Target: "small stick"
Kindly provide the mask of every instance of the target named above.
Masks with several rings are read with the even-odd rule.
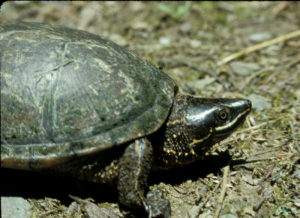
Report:
[[[225,196],[227,184],[228,176],[230,167],[229,166],[228,164],[224,169],[224,172],[223,179],[221,192],[218,200],[218,206],[214,216],[214,218],[218,218],[220,214]]]
[[[246,132],[257,129],[265,125],[270,124],[277,121],[279,119],[274,119],[276,120],[273,120],[261,123],[254,126],[250,127],[246,129],[243,129],[239,131],[235,131],[233,134],[234,137],[237,133],[238,134],[245,132]]]
[[[265,161],[273,160],[276,158],[272,157],[268,157],[270,158],[250,158],[245,160],[245,163],[252,163],[256,162]]]
[[[259,183],[259,184],[261,188],[258,192],[262,192],[261,191],[263,188],[263,182],[267,180],[268,177],[270,177],[275,166],[276,166],[274,162],[272,165],[271,163],[271,165],[266,172],[266,173],[262,179]]]
[[[257,203],[254,207],[253,205],[253,210],[257,212],[259,210],[266,199],[264,196],[257,202]]]
[[[232,54],[219,61],[217,65],[219,66],[227,63],[242,56],[255,51],[262,49],[271,45],[276,44],[283,41],[286,41],[293,38],[300,36],[300,30],[299,30],[283,35],[271,40],[263,42],[247,48],[238,52]]]

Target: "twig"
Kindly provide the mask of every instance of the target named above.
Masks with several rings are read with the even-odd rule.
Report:
[[[300,36],[300,30],[299,30],[283,35],[271,40],[263,42],[247,48],[245,49],[230,55],[219,61],[217,65],[219,66],[227,63],[242,56],[255,51],[262,49],[271,45],[276,44],[280,42],[286,41],[293,38]]]
[[[231,166],[240,165],[250,163],[260,162],[263,161],[267,161],[276,159],[275,157],[271,157],[269,158],[255,158],[243,159],[231,160],[230,163]]]
[[[262,194],[261,200],[260,198],[256,205],[253,206],[253,210],[257,212],[261,207],[265,201],[266,200],[270,198],[272,194],[272,189],[268,188],[267,190],[266,188]]]
[[[257,205],[253,206],[253,210],[257,212],[261,207],[266,199],[265,195],[264,197],[263,195],[261,199],[259,199],[259,201],[255,204]]]
[[[292,67],[299,63],[300,63],[300,56],[296,57],[293,57],[292,61],[286,65],[285,70],[287,70]]]
[[[70,195],[69,193],[69,197],[78,203],[83,204],[92,203],[93,199],[89,198],[90,199],[82,199],[76,196]]]
[[[258,184],[259,184],[260,188],[260,190],[258,190],[258,193],[260,193],[263,189],[264,188],[263,183],[264,182],[270,177],[273,171],[275,166],[276,166],[274,162],[272,165],[271,163],[271,165],[266,172],[264,176]]]
[[[246,129],[243,129],[239,131],[235,131],[233,134],[233,136],[237,135],[238,134],[246,132],[256,130],[254,129],[259,129],[261,127],[272,123],[278,121],[278,119],[274,119],[276,120],[272,120],[258,124],[254,126],[250,127]]]
[[[223,203],[225,196],[227,184],[228,176],[230,167],[229,166],[229,165],[224,168],[224,172],[222,186],[221,192],[218,200],[218,206],[214,216],[214,218],[218,218],[221,210],[222,208]]]
[[[268,68],[264,68],[260,70],[255,73],[254,73],[248,77],[246,79],[243,85],[241,85],[243,86],[238,89],[243,90],[244,90],[246,86],[249,86],[251,81],[259,75],[263,73],[264,72],[273,70],[273,67],[266,67]]]

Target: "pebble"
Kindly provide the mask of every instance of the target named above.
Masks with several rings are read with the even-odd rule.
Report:
[[[234,12],[235,6],[236,5],[231,3],[225,2],[218,2],[217,7],[218,8],[224,10],[228,12]]]
[[[193,40],[190,40],[190,46],[193,48],[200,48],[202,44],[201,41],[195,39],[191,39]]]
[[[28,201],[20,197],[1,197],[1,217],[4,218],[30,218],[32,214],[31,210],[31,206]]]
[[[198,80],[195,81],[190,83],[189,86],[190,84],[193,88],[198,89],[202,89],[215,81],[216,79],[212,77],[206,77],[206,78]]]
[[[232,214],[223,214],[225,215],[221,215],[220,218],[238,218],[238,217]]]
[[[166,45],[167,46],[171,44],[171,42],[169,38],[167,37],[160,37],[159,42],[161,45]]]
[[[257,111],[262,111],[262,110],[271,108],[271,104],[266,100],[268,99],[266,99],[260,95],[254,94],[252,94],[247,97],[251,100],[252,104],[252,108]]]
[[[192,25],[188,22],[185,22],[187,23],[182,24],[180,28],[180,31],[183,33],[190,33],[192,29]]]
[[[283,46],[283,43],[279,43],[279,44],[269,46],[266,48],[261,50],[261,54],[265,54],[272,55],[277,57],[278,53],[279,53]]]
[[[87,212],[88,217],[93,218],[108,218],[113,217],[117,218],[119,217],[123,217],[121,213],[118,208],[108,207],[102,208],[91,202],[87,203],[86,202],[84,206],[85,210],[86,214]]]
[[[296,170],[293,174],[292,177],[297,178],[299,181],[300,179],[300,169]]]
[[[248,39],[253,42],[261,42],[269,40],[273,37],[272,36],[269,32],[258,32],[260,33],[255,33],[251,35],[250,35]]]
[[[148,26],[149,28],[149,24],[145,22],[141,21],[134,21],[136,22],[132,22],[131,27],[134,29],[140,30],[143,29],[147,29]]]
[[[117,34],[110,34],[109,39],[114,42],[115,42],[120,45],[123,46],[127,45],[127,42],[121,35]]]
[[[251,74],[257,71],[262,68],[257,64],[255,63],[250,63],[236,61],[231,63],[230,64],[231,69],[232,67],[233,72],[237,74],[242,76],[246,76]]]

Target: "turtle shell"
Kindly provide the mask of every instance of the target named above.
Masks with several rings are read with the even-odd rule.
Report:
[[[19,23],[0,23],[1,110],[1,159],[2,167],[25,169],[37,169],[52,166],[61,163],[77,156],[89,155],[155,132],[166,120],[173,101],[175,84],[171,78],[155,67],[124,48],[108,40],[87,32],[47,24],[18,22]]]

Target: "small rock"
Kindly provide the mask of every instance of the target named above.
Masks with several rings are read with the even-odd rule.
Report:
[[[166,46],[170,45],[171,42],[169,38],[167,37],[160,37],[159,42],[161,45],[166,45]]]
[[[279,44],[269,46],[266,48],[261,50],[261,54],[264,54],[273,55],[277,57],[278,53],[282,49],[283,45],[283,43],[279,43]]]
[[[84,208],[85,213],[86,213],[88,218],[102,218],[117,217],[115,218],[121,217],[119,218],[124,217],[121,213],[117,206],[112,206],[100,207],[96,204],[92,202],[89,200],[85,200],[75,196],[71,196],[70,194],[70,197],[76,202],[74,202],[69,206],[68,211],[68,216],[69,214],[73,215],[71,216],[72,218],[74,214],[78,214],[78,209]]]
[[[197,217],[199,213],[201,208],[198,206],[193,206],[188,212],[188,217]]]
[[[192,88],[197,89],[202,89],[215,81],[216,79],[212,77],[206,77],[203,79],[197,80],[193,82],[192,82],[188,85],[191,85]]]
[[[201,41],[194,39],[190,41],[190,46],[193,48],[197,48],[201,47],[202,44]]]
[[[271,104],[263,97],[260,95],[255,94],[251,94],[251,95],[247,97],[252,101],[252,107],[254,110],[261,111],[265,109],[267,109],[271,108]]]
[[[199,218],[213,218],[213,212],[209,210],[207,211],[206,211],[202,213],[197,217]]]
[[[89,25],[98,18],[95,17],[100,14],[102,14],[101,11],[101,5],[100,5],[95,2],[91,2],[91,3],[84,6],[80,12],[80,16],[78,25],[78,29],[85,30],[86,30]]]
[[[80,204],[76,203],[78,202],[73,201],[70,205],[67,210],[67,213],[68,217],[79,217],[81,214]]]
[[[115,42],[120,45],[123,46],[127,45],[127,42],[121,35],[117,34],[110,34],[109,39],[113,41],[114,42]]]
[[[31,212],[31,206],[28,202],[28,201],[20,197],[1,197],[1,217],[4,218],[12,218],[10,217],[17,218],[30,218],[32,213]]]
[[[236,5],[231,3],[225,2],[218,2],[217,7],[218,8],[224,10],[228,12],[234,12],[235,6]]]
[[[299,169],[295,171],[292,176],[294,178],[298,178],[296,179],[300,180],[300,169]]]
[[[256,124],[256,122],[253,116],[252,117],[250,114],[249,119],[251,126],[255,126]]]
[[[243,210],[243,214],[251,215],[248,217],[256,217],[256,213],[253,209],[253,207],[249,206],[250,207],[245,207]]]
[[[237,61],[231,63],[230,66],[232,68],[233,72],[237,73],[237,74],[242,76],[246,76],[252,73],[257,71],[261,68],[258,64],[254,63],[239,62]]]
[[[238,218],[238,217],[232,214],[224,214],[226,215],[221,215],[220,218]]]
[[[249,36],[249,40],[253,42],[262,42],[268,40],[272,38],[272,35],[268,32],[259,32],[261,33],[256,33]]]
[[[180,31],[183,33],[190,33],[192,29],[192,25],[188,22],[185,22],[187,23],[182,24],[180,28]]]
[[[131,26],[133,29],[138,29],[136,30],[140,29],[139,30],[143,29],[147,29],[148,26],[149,28],[149,24],[143,21],[136,21],[132,23]]]
[[[143,9],[145,6],[142,2],[134,1],[132,1],[128,6],[133,12],[137,12],[143,10]]]
[[[89,218],[107,218],[114,217],[116,218],[121,217],[119,218],[124,217],[121,213],[118,208],[111,207],[107,207],[103,208],[99,207],[95,204],[91,202],[89,202],[84,205],[85,209],[86,212]]]

